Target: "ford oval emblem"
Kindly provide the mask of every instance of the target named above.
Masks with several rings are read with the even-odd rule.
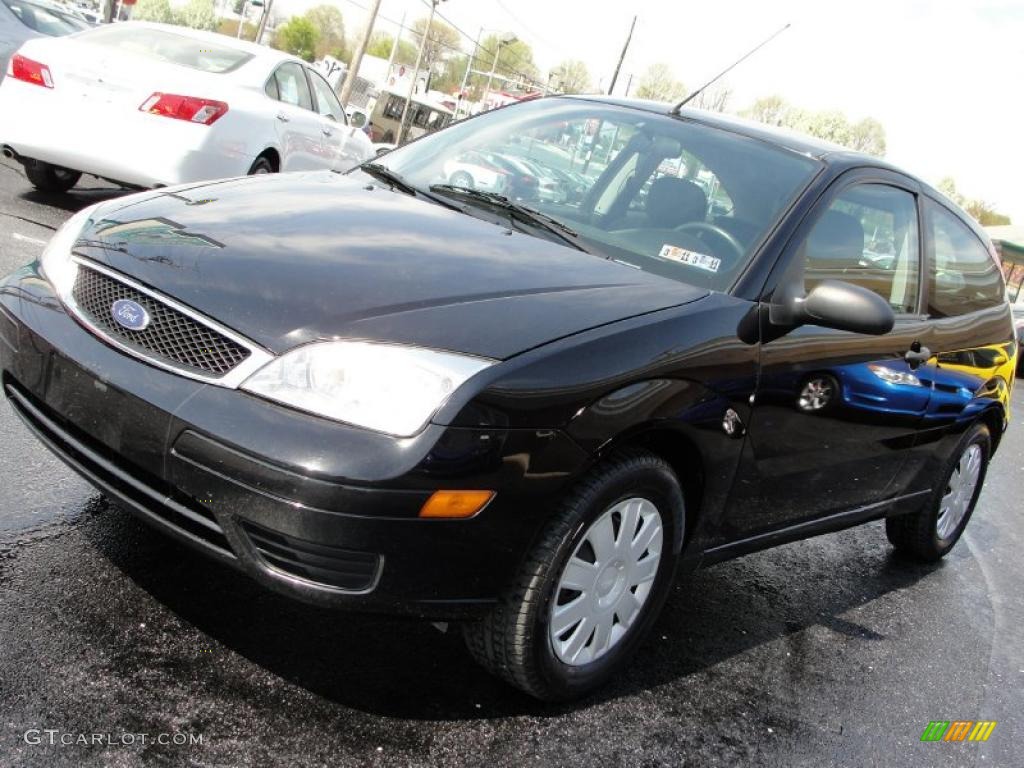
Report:
[[[150,317],[145,308],[136,302],[129,299],[121,299],[114,302],[111,307],[111,314],[117,323],[129,330],[140,331],[146,328],[150,322]]]

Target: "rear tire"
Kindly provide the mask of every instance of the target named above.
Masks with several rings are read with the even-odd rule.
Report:
[[[670,466],[653,454],[641,451],[619,452],[597,466],[570,491],[524,561],[511,586],[485,618],[462,628],[467,646],[476,661],[493,674],[537,698],[550,701],[577,698],[595,690],[626,664],[651,628],[671,587],[678,558],[675,544],[685,529],[685,505],[678,481]]]
[[[945,556],[959,540],[972,514],[982,489],[991,452],[991,434],[984,424],[978,423],[966,432],[944,468],[941,482],[937,484],[925,506],[918,512],[885,519],[887,537],[897,551],[919,560],[934,562]]]
[[[256,159],[248,171],[248,175],[262,175],[275,173],[276,169],[268,157],[264,156],[261,156],[256,158]]]
[[[32,185],[41,191],[51,193],[65,193],[76,185],[82,174],[79,172],[63,168],[39,161],[25,163],[24,169],[26,176]]]

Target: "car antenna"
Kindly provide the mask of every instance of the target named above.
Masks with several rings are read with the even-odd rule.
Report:
[[[734,68],[770,42],[791,26],[791,24],[787,23],[773,34],[734,62],[691,94],[686,97],[673,107],[669,114],[680,114],[681,108],[695,98],[706,89]]]

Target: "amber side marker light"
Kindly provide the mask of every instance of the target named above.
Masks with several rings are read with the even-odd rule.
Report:
[[[472,517],[480,511],[496,494],[492,491],[481,490],[463,491],[451,491],[447,490],[434,492],[419,511],[419,518],[444,519],[463,519]]]

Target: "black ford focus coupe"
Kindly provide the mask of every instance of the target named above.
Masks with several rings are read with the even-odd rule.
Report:
[[[679,571],[882,517],[892,545],[913,557],[937,560],[952,548],[965,529],[1006,423],[1016,345],[1001,272],[985,235],[958,209],[928,185],[873,158],[729,119],[648,102],[557,96],[487,113],[415,142],[345,175],[323,172],[228,180],[142,193],[86,208],[66,222],[39,259],[0,282],[0,359],[4,392],[17,413],[54,452],[99,488],[163,531],[285,594],[317,604],[461,622],[471,655],[502,678],[542,699],[568,698],[591,691],[625,663],[645,637]],[[544,189],[544,194],[517,199],[515,189]],[[509,175],[538,174],[535,185]]]

